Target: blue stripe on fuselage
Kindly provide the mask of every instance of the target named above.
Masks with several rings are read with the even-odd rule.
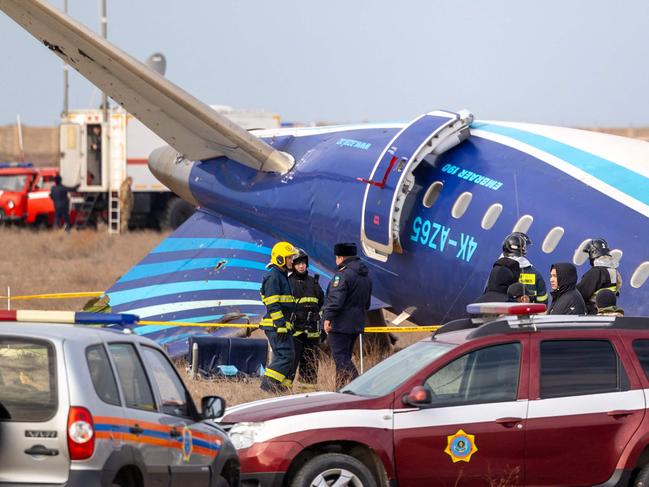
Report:
[[[484,124],[476,123],[472,128],[509,137],[552,155],[581,170],[643,203],[649,205],[649,179],[642,175],[601,157],[547,137],[515,128],[491,124]]]
[[[266,270],[266,264],[249,260],[241,259],[220,258],[200,258],[169,261],[161,263],[137,265],[121,278],[119,282],[123,282],[150,277],[177,272],[181,272],[198,269],[206,269],[216,267],[219,262],[224,262],[223,267],[239,267],[249,269]]]
[[[230,239],[208,238],[182,238],[170,237],[159,244],[151,253],[156,253],[189,250],[216,249],[234,249],[243,250],[270,255],[271,249],[264,246]]]
[[[199,289],[203,291],[210,290],[226,290],[230,289],[241,290],[250,290],[259,291],[260,284],[255,282],[216,280],[210,281],[195,281],[172,283],[149,286],[122,291],[113,292],[109,294],[111,306],[115,306],[136,300],[168,295],[190,292]]]

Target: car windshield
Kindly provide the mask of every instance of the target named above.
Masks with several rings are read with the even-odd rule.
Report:
[[[27,175],[7,175],[5,176],[0,176],[0,190],[9,191],[18,191],[22,190],[25,186],[27,179]]]
[[[408,347],[382,361],[340,390],[340,392],[364,396],[378,397],[390,393],[406,380],[456,345],[431,341],[421,341]]]

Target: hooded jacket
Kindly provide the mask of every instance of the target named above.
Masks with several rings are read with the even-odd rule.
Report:
[[[507,290],[511,284],[518,282],[520,271],[519,263],[510,258],[504,257],[497,260],[494,264],[489,276],[487,286],[484,293],[475,302],[481,303],[486,302],[505,302],[509,301]]]
[[[577,284],[577,288],[586,304],[588,314],[597,314],[597,308],[595,302],[596,296],[599,291],[603,289],[609,289],[617,295],[622,284],[622,279],[620,274],[617,270],[618,264],[611,256],[606,255],[598,258],[593,261],[592,266],[582,277],[581,281]]]
[[[370,306],[372,287],[367,266],[356,256],[345,259],[338,267],[328,287],[323,312],[323,319],[331,322],[333,332],[352,334],[360,333],[364,330],[366,313]]]
[[[575,266],[570,263],[555,263],[551,268],[556,270],[558,289],[552,291],[552,304],[547,314],[582,315],[586,314],[586,307],[583,298],[576,288],[577,280],[577,271]]]

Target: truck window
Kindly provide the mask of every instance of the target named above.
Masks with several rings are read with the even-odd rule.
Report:
[[[7,191],[20,191],[24,189],[26,185],[28,177],[27,175],[0,175],[0,190]]]
[[[36,190],[40,190],[49,189],[53,186],[54,180],[55,179],[51,176],[39,176],[35,183],[34,184],[33,189]]]
[[[20,339],[0,337],[0,421],[21,421],[38,422],[45,421],[53,417],[58,407],[58,397],[56,379],[55,350],[51,344],[42,340]]]
[[[541,398],[550,398],[616,392],[628,389],[628,381],[625,372],[611,343],[606,340],[553,340],[541,342],[540,375],[540,392]]]

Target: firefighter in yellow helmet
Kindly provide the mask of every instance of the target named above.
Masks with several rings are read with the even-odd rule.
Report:
[[[292,267],[292,258],[297,255],[298,251],[293,245],[287,242],[279,242],[272,248],[270,262],[267,266],[269,271],[263,280],[261,288],[261,298],[266,308],[266,313],[260,324],[260,328],[265,331],[272,351],[272,359],[266,370],[260,387],[265,391],[278,392],[292,386],[292,382],[289,378],[292,373],[294,358],[294,347],[292,335],[292,325],[289,320],[295,309],[295,302],[288,277],[288,272]]]

